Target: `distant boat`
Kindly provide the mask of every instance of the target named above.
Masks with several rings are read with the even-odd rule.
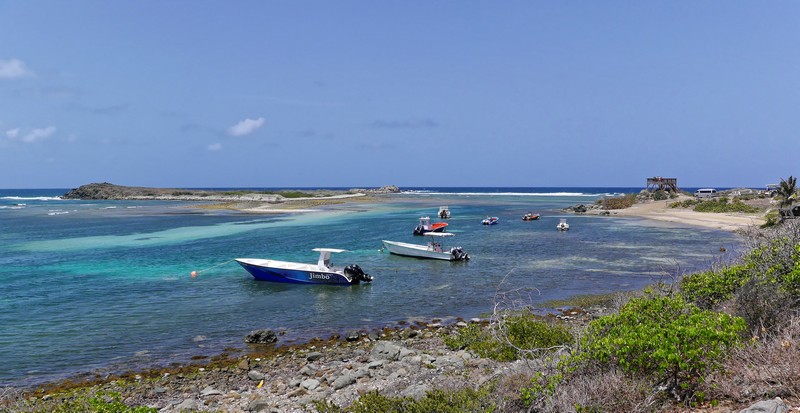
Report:
[[[498,218],[496,217],[488,217],[484,219],[483,218],[482,223],[484,225],[495,225],[499,223]]]
[[[451,217],[451,213],[448,207],[449,206],[440,206],[440,208],[438,214],[439,218],[443,219],[447,219]]]
[[[556,225],[557,230],[562,231],[568,231],[570,227],[569,226],[566,221],[566,218],[561,218],[559,224]]]
[[[522,220],[526,221],[537,220],[540,218],[540,215],[529,212],[527,214],[523,215]]]
[[[443,232],[444,228],[448,226],[448,224],[443,222],[431,223],[429,217],[425,216],[426,217],[420,217],[418,226],[413,230],[413,235],[422,235],[429,232]]]
[[[257,280],[286,283],[311,284],[325,284],[348,285],[357,284],[363,281],[367,283],[372,281],[373,277],[365,273],[358,265],[352,264],[342,268],[333,266],[331,262],[331,254],[345,252],[346,250],[326,248],[316,248],[312,250],[320,253],[318,264],[311,264],[252,258],[236,258],[235,260]]]
[[[469,255],[460,247],[454,247],[447,249],[443,249],[442,244],[436,239],[453,236],[456,234],[448,233],[431,232],[423,234],[431,238],[430,242],[426,245],[415,244],[400,242],[383,240],[384,248],[388,249],[390,253],[403,256],[444,260],[453,261],[469,260]]]

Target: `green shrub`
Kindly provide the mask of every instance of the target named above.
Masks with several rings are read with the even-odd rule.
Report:
[[[708,311],[686,302],[681,297],[659,296],[651,293],[644,297],[633,299],[620,309],[619,314],[603,317],[590,323],[583,344],[583,351],[574,361],[584,363],[594,363],[619,368],[626,372],[652,377],[654,382],[668,385],[667,389],[681,397],[690,397],[698,384],[702,382],[707,374],[717,368],[729,348],[740,342],[740,333],[746,328],[744,320],[722,313]]]
[[[627,194],[622,196],[616,197],[607,197],[602,199],[600,203],[604,209],[608,210],[628,208],[636,203],[636,194]]]
[[[685,299],[696,304],[701,308],[707,309],[711,309],[725,301],[731,299],[733,295],[750,277],[750,273],[745,265],[735,265],[716,271],[708,271],[696,273],[683,277],[679,284],[681,293]]]
[[[314,195],[310,193],[307,193],[299,191],[280,191],[279,194],[285,198],[299,198],[314,197]]]
[[[481,357],[488,358],[499,361],[512,361],[521,358],[526,350],[546,349],[564,345],[574,340],[572,335],[563,325],[551,324],[537,320],[535,316],[527,313],[518,313],[505,317],[497,327],[493,334],[477,325],[473,324],[461,329],[444,339],[446,345],[452,350],[465,349],[472,351]],[[498,338],[494,335],[500,336],[502,340]]]
[[[652,193],[652,199],[656,201],[665,200],[670,198],[670,194],[666,191],[660,190],[658,190]]]
[[[696,199],[688,199],[681,201],[677,201],[669,204],[670,209],[671,208],[689,208],[693,206],[698,204],[700,201]]]
[[[76,394],[66,399],[58,405],[43,407],[41,409],[32,411],[38,413],[70,413],[74,412],[97,413],[157,413],[159,409],[142,406],[136,407],[129,406],[121,402],[121,396],[117,393],[100,393],[92,395],[85,393],[80,394]]]
[[[466,388],[453,391],[441,390],[432,390],[419,400],[408,397],[386,397],[375,391],[364,394],[350,406],[342,408],[325,401],[317,401],[313,403],[318,413],[371,413],[375,412],[390,413],[420,413],[437,412],[446,413],[493,412],[497,409],[491,398],[491,386],[486,386],[477,390]]]
[[[695,211],[702,212],[727,213],[731,212],[754,213],[759,212],[759,209],[745,204],[739,200],[729,203],[727,197],[721,197],[715,200],[709,200],[698,203],[694,208]]]

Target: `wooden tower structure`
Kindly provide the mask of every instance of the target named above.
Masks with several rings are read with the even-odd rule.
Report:
[[[647,179],[647,184],[646,189],[651,192],[659,190],[663,191],[670,192],[678,193],[677,178],[652,177]]]

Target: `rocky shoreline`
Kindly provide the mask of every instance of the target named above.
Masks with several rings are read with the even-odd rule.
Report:
[[[162,412],[203,411],[238,412],[314,412],[313,403],[319,401],[343,407],[349,405],[366,393],[376,391],[385,396],[420,398],[433,389],[476,388],[491,380],[503,380],[531,369],[525,362],[504,363],[476,357],[465,350],[449,350],[442,339],[469,323],[460,320],[451,326],[436,322],[422,323],[401,329],[387,329],[370,332],[349,332],[343,337],[335,336],[325,340],[316,339],[302,345],[274,347],[269,343],[277,338],[268,331],[254,332],[263,351],[234,359],[222,357],[210,363],[128,374],[96,384],[67,382],[54,384],[29,394],[18,392],[15,397],[0,398],[0,411],[47,411],[68,401],[75,396],[69,390],[75,387],[98,395],[118,393],[122,402],[130,406],[146,406]],[[473,319],[468,322],[487,325],[485,321]],[[15,410],[23,404],[31,409]],[[573,316],[560,316],[568,320]]]

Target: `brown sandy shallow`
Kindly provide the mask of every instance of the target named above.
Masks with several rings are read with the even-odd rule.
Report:
[[[764,213],[747,214],[743,213],[715,213],[697,212],[693,210],[684,208],[670,208],[669,204],[687,199],[693,199],[689,196],[680,196],[679,198],[662,201],[649,201],[635,204],[629,208],[609,211],[597,210],[589,210],[588,214],[599,214],[607,212],[612,216],[645,218],[658,221],[730,231],[739,231],[765,224]],[[350,204],[367,205],[382,202],[386,202],[391,199],[390,195],[343,194],[322,197],[287,199],[281,202],[232,202],[195,206],[193,208],[227,210],[256,214],[295,213],[316,212],[331,206]],[[437,205],[440,201],[435,199],[425,200]]]

